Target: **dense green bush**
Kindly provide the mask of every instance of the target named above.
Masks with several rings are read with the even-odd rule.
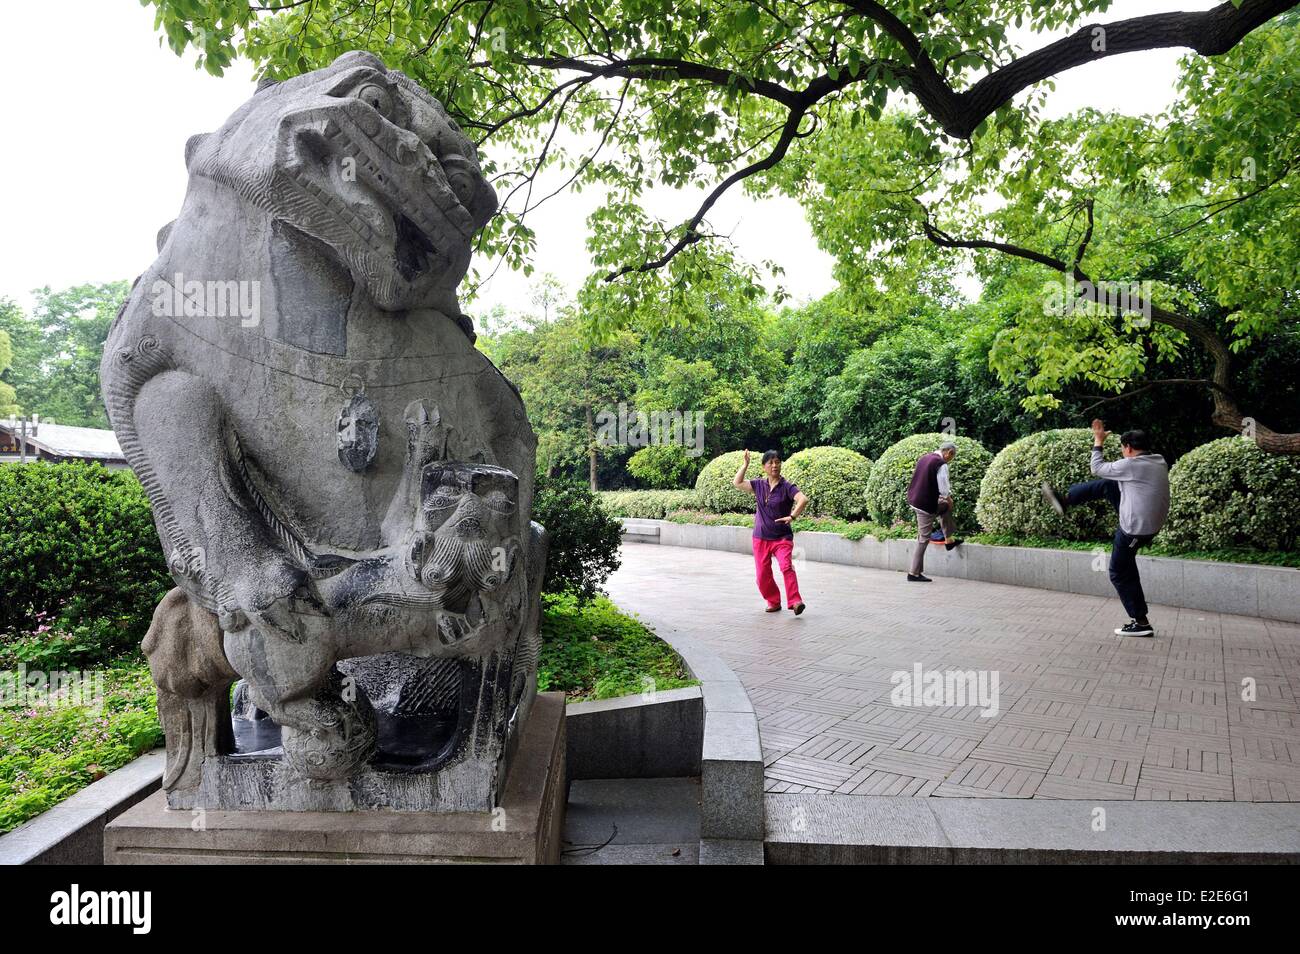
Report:
[[[734,451],[722,454],[712,460],[701,470],[695,485],[699,506],[716,513],[752,511],[755,505],[753,496],[746,491],[738,490],[731,483],[743,460],[744,451]],[[761,451],[751,454],[751,461],[745,479],[756,479],[763,474],[760,463]]]
[[[849,519],[861,518],[867,514],[866,488],[872,469],[871,460],[856,452],[843,447],[821,446],[799,451],[783,462],[782,475],[798,486],[809,499],[807,511],[810,516],[827,516]]]
[[[1046,480],[1062,495],[1070,484],[1093,479],[1090,470],[1090,454],[1093,441],[1092,432],[1084,427],[1043,431],[1023,438],[1005,447],[989,466],[980,486],[977,514],[981,526],[986,532],[1085,541],[1105,539],[1113,535],[1115,524],[1113,508],[1101,501],[1068,509],[1064,517],[1056,514],[1042,499],[1040,485]],[[1113,435],[1108,438],[1104,449],[1106,458],[1113,461],[1120,454],[1119,440]]]
[[[548,594],[571,593],[582,603],[589,602],[620,563],[618,553],[621,541],[621,524],[605,510],[596,496],[585,485],[558,480],[540,479],[537,485],[533,503],[533,519],[544,526],[550,539],[543,588]]]
[[[912,435],[888,447],[873,466],[866,493],[870,515],[874,521],[887,527],[899,522],[913,522],[914,514],[907,501],[907,491],[918,459],[926,453],[934,451],[946,440],[957,444],[957,454],[948,467],[955,508],[954,518],[960,532],[969,533],[977,528],[975,503],[981,482],[993,456],[978,442],[969,438],[936,432]]]
[[[598,498],[611,516],[620,518],[661,519],[674,510],[692,508],[698,506],[698,493],[693,490],[634,490],[630,491],[598,491]]]
[[[95,631],[90,637],[83,631],[77,640],[133,646],[143,635],[157,603],[172,585],[146,496],[134,475],[128,470],[109,470],[95,463],[41,463],[0,465],[0,594],[0,638],[8,644],[29,634],[54,633],[68,636],[81,626]],[[106,639],[105,632],[120,633],[120,638]]]
[[[1266,454],[1253,441],[1240,437],[1226,437],[1199,446],[1180,457],[1170,473],[1171,507],[1169,517],[1158,542],[1177,548],[1203,550],[1232,547],[1249,547],[1265,550],[1287,550],[1295,548],[1300,531],[1300,472],[1293,457]]]
[[[691,457],[680,444],[645,446],[631,455],[626,464],[626,470],[640,482],[650,488],[659,489],[674,489],[688,487],[693,483],[704,462],[700,456]]]

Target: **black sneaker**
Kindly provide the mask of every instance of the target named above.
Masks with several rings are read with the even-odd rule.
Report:
[[[1150,637],[1154,635],[1154,631],[1149,622],[1140,622],[1132,619],[1128,624],[1114,630],[1115,634],[1123,636],[1144,637]]]
[[[1043,482],[1041,486],[1042,495],[1046,503],[1059,515],[1064,516],[1066,505],[1048,482]]]
[[[906,581],[911,582],[928,583],[933,581],[931,579],[922,575],[914,575],[908,572]]]
[[[796,616],[801,615],[807,607],[802,602],[791,608]]]
[[[945,543],[945,549],[950,551],[957,547],[961,545],[964,541],[957,539],[953,540]]]
[[[781,607],[778,605],[774,606],[767,606],[764,612],[771,613],[777,613],[781,611]]]

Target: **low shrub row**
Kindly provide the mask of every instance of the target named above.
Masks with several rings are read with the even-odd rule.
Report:
[[[1041,486],[1045,481],[1062,492],[1073,483],[1090,480],[1091,430],[1081,428],[1047,430],[1018,440],[994,455],[971,438],[935,433],[916,434],[891,445],[875,463],[845,448],[817,447],[796,453],[783,463],[783,474],[810,496],[808,515],[861,524],[868,518],[875,528],[890,535],[915,520],[905,497],[917,459],[949,439],[958,446],[949,468],[958,530],[963,536],[982,532],[992,538],[1094,542],[1110,538],[1117,518],[1106,504],[1098,502],[1073,508],[1061,517],[1042,503]],[[1180,458],[1170,472],[1171,510],[1164,530],[1154,542],[1167,552],[1290,551],[1300,539],[1300,471],[1290,457],[1266,454],[1247,438],[1228,437],[1199,446]],[[735,450],[716,457],[701,470],[694,491],[624,491],[602,494],[602,502],[613,516],[661,519],[688,511],[725,516],[753,513],[753,497],[731,485],[744,454]],[[1120,457],[1119,439],[1112,434],[1103,449],[1108,461]],[[752,455],[747,480],[762,475],[758,454]]]
[[[674,510],[695,508],[698,504],[698,493],[693,490],[635,490],[631,491],[598,491],[598,497],[605,510],[612,516],[618,518],[649,519],[662,519]]]

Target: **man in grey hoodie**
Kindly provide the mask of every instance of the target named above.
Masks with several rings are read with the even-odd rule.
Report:
[[[1168,466],[1161,455],[1150,453],[1147,434],[1141,430],[1130,430],[1121,435],[1122,459],[1107,463],[1103,456],[1103,445],[1108,434],[1101,420],[1093,420],[1092,427],[1094,442],[1091,454],[1091,472],[1098,480],[1071,485],[1063,498],[1045,481],[1041,487],[1045,501],[1062,516],[1068,507],[1094,500],[1106,500],[1118,509],[1119,519],[1114,539],[1109,569],[1110,578],[1131,621],[1114,632],[1119,635],[1151,637],[1154,631],[1147,617],[1148,610],[1136,562],[1137,550],[1149,544],[1162,527],[1169,510]]]

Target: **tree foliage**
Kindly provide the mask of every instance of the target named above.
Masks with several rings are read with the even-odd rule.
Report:
[[[1294,5],[1294,0],[1231,0],[1207,11],[1104,20],[1099,35],[1090,18],[1111,8],[1111,0],[948,0],[923,0],[749,3],[738,0],[372,0],[271,0],[262,7],[235,0],[146,0],[157,9],[157,26],[175,52],[195,49],[199,66],[219,75],[238,54],[250,57],[266,77],[284,77],[325,66],[346,49],[368,48],[436,93],[463,128],[492,147],[492,170],[505,192],[504,211],[487,230],[484,245],[522,267],[536,241],[526,216],[555,191],[538,183],[542,170],[553,172],[561,187],[602,186],[608,195],[591,222],[590,246],[597,265],[613,275],[640,276],[669,265],[677,282],[704,276],[688,251],[713,237],[706,216],[722,193],[780,166],[795,142],[816,139],[831,113],[878,121],[892,95],[916,108],[918,133],[929,142],[982,140],[1034,114],[1042,95],[1015,98],[1061,71],[1089,62],[1164,47],[1188,48],[1203,56],[1221,56],[1260,26]],[[660,221],[645,210],[642,196],[655,185],[709,189],[697,212],[683,222]],[[1011,39],[1011,26],[1072,33],[1023,55]],[[1122,56],[1115,69],[1134,69],[1133,57]]]
[[[109,424],[100,393],[99,364],[108,330],[130,287],[126,281],[100,284],[83,284],[55,292],[47,287],[36,290],[34,311],[29,317],[10,302],[0,302],[0,336],[8,336],[13,354],[7,363],[0,347],[0,412],[5,405],[4,386],[12,388],[19,411],[24,415],[39,414],[42,418],[66,425],[107,428]]]
[[[805,204],[821,244],[837,257],[837,275],[847,286],[871,288],[899,269],[920,274],[969,262],[986,285],[993,282],[1004,321],[989,349],[990,362],[1004,382],[1024,383],[1024,407],[1035,412],[1061,407],[1063,391],[1082,384],[1097,393],[1097,404],[1156,387],[1199,388],[1212,400],[1212,419],[1218,426],[1250,430],[1266,451],[1300,453],[1300,435],[1276,432],[1253,407],[1242,410],[1238,357],[1255,348],[1288,348],[1300,321],[1295,289],[1300,272],[1300,26],[1290,14],[1253,33],[1221,58],[1185,58],[1175,104],[1164,117],[1132,117],[1086,110],[1059,119],[1039,120],[1031,113],[1001,113],[969,148],[934,140],[916,113],[900,109],[870,120],[844,109],[831,116],[820,139],[800,144],[773,178]],[[1192,351],[1200,356],[1196,373],[1179,373],[1178,364]]]

